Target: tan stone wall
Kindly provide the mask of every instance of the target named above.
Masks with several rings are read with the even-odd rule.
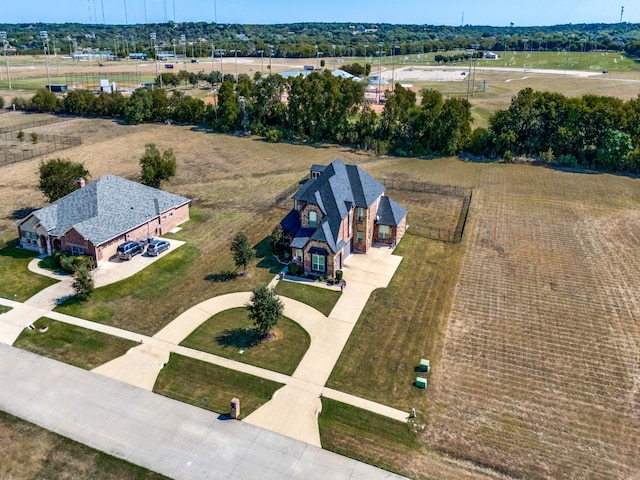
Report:
[[[300,210],[301,218],[301,226],[305,228],[309,228],[309,212],[314,211],[317,215],[317,227],[321,224],[323,218],[323,214],[321,210],[318,205],[312,204],[307,204]]]
[[[326,277],[334,276],[334,267],[335,257],[324,242],[312,240],[305,246],[304,251],[304,266],[305,272],[310,273],[318,273],[312,271],[312,254],[308,252],[310,249],[315,247],[325,249],[328,254],[325,258],[325,272],[321,274]]]

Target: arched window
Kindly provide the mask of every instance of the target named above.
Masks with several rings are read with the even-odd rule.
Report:
[[[309,228],[317,228],[317,213],[314,211],[310,211],[309,214]]]

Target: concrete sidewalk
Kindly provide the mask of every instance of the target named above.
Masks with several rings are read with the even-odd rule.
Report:
[[[0,344],[0,409],[18,417],[102,451],[178,480],[296,479],[369,480],[405,478],[371,466],[242,422],[224,419],[215,413],[166,398],[127,384],[33,354]]]

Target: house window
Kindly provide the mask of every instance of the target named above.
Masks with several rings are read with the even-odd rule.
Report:
[[[295,249],[295,262],[299,264],[302,264],[303,258],[303,250],[301,249]]]
[[[313,271],[324,272],[325,270],[325,257],[321,255],[316,254],[312,254],[312,269]]]
[[[363,244],[363,232],[357,232],[356,235],[357,239],[357,243],[361,244],[362,242]]]
[[[310,211],[309,214],[309,228],[317,228],[317,213],[314,211]]]
[[[300,211],[300,204],[298,200],[296,198],[294,201],[294,208],[296,211]]]
[[[378,228],[378,237],[381,239],[389,239],[390,237],[390,227],[385,225],[379,225]]]
[[[348,223],[348,237],[351,238],[353,234],[352,230],[353,226],[353,210],[352,208],[349,212]]]
[[[358,208],[357,211],[357,220],[358,222],[362,222],[364,219],[364,209],[362,208]]]
[[[84,255],[84,249],[81,247],[71,245],[71,254],[74,255]]]

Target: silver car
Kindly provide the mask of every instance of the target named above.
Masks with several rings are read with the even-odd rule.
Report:
[[[169,249],[170,245],[169,241],[156,239],[150,242],[147,248],[147,254],[151,256],[156,256]]]

